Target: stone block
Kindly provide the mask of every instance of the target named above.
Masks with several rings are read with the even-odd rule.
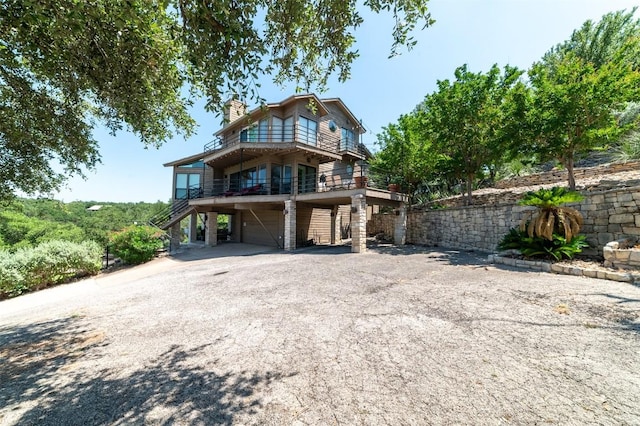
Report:
[[[621,233],[622,231],[622,226],[619,224],[610,224],[609,226],[608,224],[607,231],[609,233]]]
[[[628,261],[630,256],[631,250],[619,249],[614,251],[614,258],[616,262],[626,262]]]
[[[640,250],[629,250],[629,256],[628,258],[630,263],[640,264]]]
[[[597,194],[590,197],[590,202],[593,204],[597,204],[595,205],[602,204],[604,201],[604,195],[602,194]]]
[[[556,263],[550,265],[550,271],[554,273],[559,273],[557,274],[563,273],[563,266],[558,264],[554,264]]]
[[[630,193],[618,193],[617,198],[619,202],[622,202],[633,201],[633,195]]]
[[[593,278],[597,278],[597,271],[595,270],[590,269],[586,269],[584,270],[583,271],[583,275],[586,277]]]
[[[621,282],[630,282],[631,278],[628,273],[611,272],[607,271],[609,272],[606,272],[606,279]]]
[[[630,227],[624,226],[622,226],[622,231],[624,234],[633,235],[640,235],[640,227],[632,226],[634,227],[628,226]]]
[[[635,220],[634,215],[626,213],[622,213],[624,214],[614,214],[609,217],[609,223],[612,224],[633,223],[635,223]]]
[[[609,242],[610,242],[615,239],[614,238],[613,234],[607,233],[599,233],[597,237],[598,245],[605,245]]]

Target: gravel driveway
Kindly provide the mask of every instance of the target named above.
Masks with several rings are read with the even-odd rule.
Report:
[[[230,244],[211,249],[191,250],[175,258],[162,258],[143,266],[44,291],[0,303],[0,424],[75,425],[139,424],[400,425],[640,424],[640,289],[629,284],[576,277],[519,271],[487,265],[485,255],[412,247],[377,247],[362,255],[348,254],[349,248],[315,248],[293,254],[278,252],[256,253],[255,248]]]

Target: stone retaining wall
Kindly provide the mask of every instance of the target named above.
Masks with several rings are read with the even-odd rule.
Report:
[[[494,252],[498,243],[510,228],[518,226],[523,216],[523,212],[534,208],[519,206],[515,204],[459,207],[436,210],[415,210],[407,212],[407,243],[432,246],[441,246],[450,248]],[[620,188],[603,191],[581,191],[585,198],[582,202],[571,205],[584,215],[584,223],[581,233],[585,234],[592,248],[583,251],[587,254],[602,255],[603,248],[607,243],[627,237],[640,235],[640,186],[628,188]],[[368,230],[370,235],[379,232],[388,232],[393,230],[393,215],[375,215]]]
[[[495,188],[501,189],[536,185],[540,185],[558,183],[566,183],[568,176],[566,170],[552,170],[552,171],[540,173],[535,175],[521,176],[503,180],[496,182]],[[586,168],[578,168],[574,169],[574,174],[577,181],[583,179],[600,176],[627,171],[631,171],[640,169],[640,162],[628,162],[626,163],[615,163]]]

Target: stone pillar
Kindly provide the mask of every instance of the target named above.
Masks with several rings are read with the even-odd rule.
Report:
[[[197,242],[197,230],[198,214],[197,212],[193,212],[190,216],[189,225],[189,243],[193,243]]]
[[[334,206],[331,211],[331,230],[330,243],[335,246],[337,239],[337,237],[340,236],[340,224],[338,218],[339,206]]]
[[[181,232],[180,221],[172,225],[170,229],[170,252],[172,253],[177,251],[180,247],[182,231]]]
[[[296,200],[286,200],[284,203],[284,251],[291,251],[295,250],[296,246]]]
[[[404,245],[406,242],[407,216],[406,213],[406,205],[402,204],[399,208],[395,210],[396,215],[394,225],[394,244],[399,245]]]
[[[205,240],[205,244],[208,246],[217,246],[217,220],[218,212],[207,212],[206,215]]]
[[[362,253],[366,252],[366,233],[367,211],[366,197],[362,194],[357,194],[352,197],[352,205],[351,209],[352,213],[351,218],[352,248],[352,253]]]

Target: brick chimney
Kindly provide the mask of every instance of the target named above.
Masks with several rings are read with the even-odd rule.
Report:
[[[225,103],[224,110],[224,122],[225,126],[228,124],[233,122],[245,115],[247,111],[247,106],[240,101],[234,98],[232,98]]]

